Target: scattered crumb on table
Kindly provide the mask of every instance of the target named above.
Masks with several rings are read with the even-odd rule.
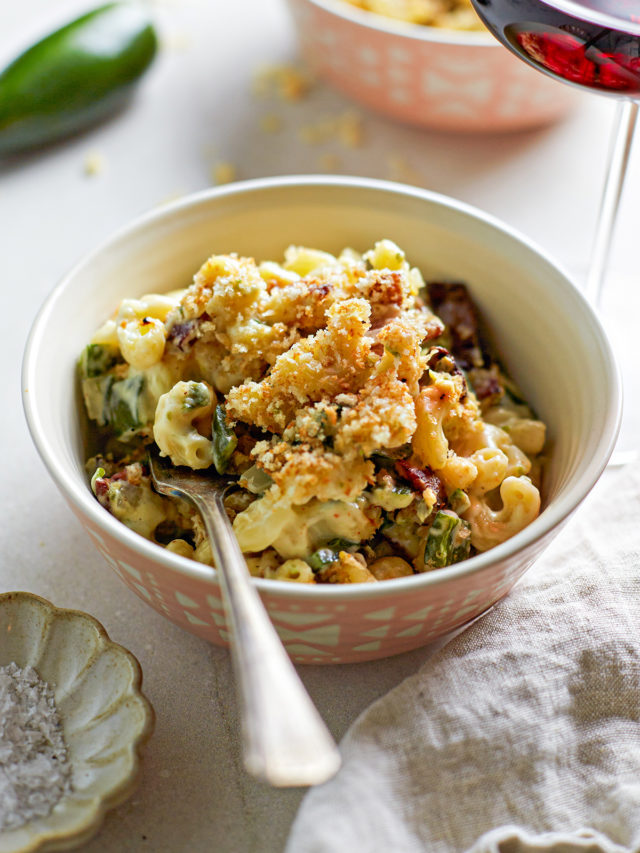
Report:
[[[161,47],[166,50],[177,52],[186,52],[191,47],[192,41],[189,34],[182,32],[169,32],[164,35],[161,42]]]
[[[95,151],[91,151],[86,154],[84,162],[84,173],[88,176],[96,176],[100,174],[104,171],[106,163],[104,156],[99,152]]]
[[[316,145],[335,140],[342,144],[346,148],[356,148],[362,146],[364,139],[363,121],[360,115],[352,111],[348,111],[335,115],[325,116],[313,122],[299,126],[298,136],[305,144]]]
[[[277,133],[282,129],[283,123],[281,117],[273,113],[269,113],[264,115],[263,115],[260,121],[260,125],[263,132],[268,133]]]
[[[424,182],[424,178],[403,156],[396,154],[390,154],[387,158],[387,168],[388,178],[395,181],[417,185],[422,185]]]
[[[306,96],[313,83],[311,76],[306,70],[298,68],[292,65],[283,64],[281,65],[272,65],[261,68],[255,73],[253,83],[253,91],[256,96],[262,97],[274,95],[285,101],[296,101]]]
[[[220,161],[213,165],[211,173],[212,180],[218,185],[233,182],[236,178],[237,171],[235,166],[231,163],[227,161]]]
[[[335,154],[331,153],[325,153],[319,156],[319,165],[324,171],[331,172],[339,171],[342,167],[341,159]]]

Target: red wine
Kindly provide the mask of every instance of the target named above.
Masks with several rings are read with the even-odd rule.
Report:
[[[472,0],[477,12],[491,32],[506,46],[520,57],[538,69],[566,82],[602,92],[621,96],[640,97],[640,0]]]

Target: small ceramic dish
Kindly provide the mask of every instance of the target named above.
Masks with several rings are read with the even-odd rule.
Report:
[[[460,31],[443,29],[397,20],[359,8],[343,0],[287,0],[297,32],[302,56],[316,74],[357,102],[397,120],[437,130],[480,133],[519,130],[547,124],[564,116],[577,101],[576,92],[549,79],[512,55],[487,31]]]
[[[153,731],[154,715],[152,707],[140,691],[142,675],[139,663],[130,652],[110,640],[104,628],[87,613],[56,608],[50,602],[26,592],[8,592],[0,596],[0,667],[13,662],[21,668],[33,666],[41,679],[52,687],[66,742],[71,769],[72,792],[62,797],[46,817],[33,819],[15,829],[0,832],[0,853],[27,853],[69,849],[85,843],[98,829],[106,812],[129,797],[139,782],[141,749]]]

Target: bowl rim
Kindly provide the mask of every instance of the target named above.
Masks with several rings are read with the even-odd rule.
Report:
[[[345,0],[298,0],[351,23],[383,33],[403,37],[413,41],[425,43],[434,42],[467,47],[472,46],[504,49],[488,31],[471,31],[440,28],[399,20],[354,6]]]
[[[144,748],[154,732],[156,721],[156,715],[152,704],[142,690],[143,672],[137,657],[128,649],[111,639],[103,624],[92,615],[79,609],[59,607],[40,595],[22,590],[0,592],[0,609],[11,606],[21,607],[25,605],[35,606],[48,615],[51,620],[78,620],[88,623],[96,633],[103,650],[111,649],[127,660],[131,668],[131,692],[142,708],[144,721],[140,730],[129,746],[133,760],[130,772],[109,790],[103,794],[86,815],[83,823],[68,831],[58,830],[49,832],[34,829],[30,839],[23,845],[15,849],[15,853],[35,853],[40,850],[59,849],[60,844],[72,846],[88,841],[98,832],[107,814],[130,797],[140,783],[142,774],[142,756]],[[18,834],[29,830],[30,820],[15,829]],[[63,797],[58,804],[65,802]]]
[[[22,403],[31,437],[51,477],[72,507],[99,529],[106,529],[123,547],[134,550],[142,559],[162,563],[164,567],[196,582],[212,582],[218,576],[215,568],[172,553],[131,530],[102,507],[94,497],[88,485],[65,475],[59,468],[46,431],[42,426],[37,401],[29,389],[37,386],[38,350],[57,302],[74,280],[103,253],[115,245],[154,225],[226,196],[240,196],[292,187],[307,189],[311,187],[368,190],[418,199],[483,222],[535,254],[558,273],[590,319],[592,328],[611,381],[607,386],[608,405],[600,442],[601,458],[592,458],[582,471],[577,473],[567,494],[555,500],[527,527],[496,547],[456,564],[431,572],[388,580],[380,584],[352,584],[318,585],[259,578],[252,579],[260,593],[295,599],[310,597],[318,601],[390,598],[392,594],[432,587],[478,573],[503,560],[512,558],[557,530],[585,498],[602,474],[613,451],[620,427],[622,411],[622,393],[620,370],[601,322],[592,307],[561,264],[532,240],[496,217],[474,206],[439,193],[405,184],[357,176],[317,175],[286,175],[248,180],[205,189],[139,215],[106,238],[67,272],[44,300],[32,324],[25,347],[22,366]]]

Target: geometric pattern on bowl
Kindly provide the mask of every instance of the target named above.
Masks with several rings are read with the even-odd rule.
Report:
[[[153,731],[154,711],[140,691],[142,675],[139,663],[130,652],[110,640],[104,628],[94,618],[83,612],[56,608],[44,599],[26,592],[8,592],[0,596],[0,667],[13,662],[20,667],[33,666],[41,678],[51,686],[62,725],[71,769],[72,791],[58,802],[47,816],[33,819],[15,829],[0,833],[0,853],[22,853],[68,849],[86,842],[99,828],[106,812],[130,797],[139,782],[141,749]]]
[[[446,31],[424,26],[406,24],[352,7],[342,0],[332,3],[320,0],[287,0],[298,32],[301,54],[314,72],[357,102],[400,121],[445,131],[490,132],[530,128],[557,120],[567,112],[577,96],[569,87],[563,87],[521,62],[487,33]]]
[[[505,596],[548,544],[548,538],[544,538],[514,560],[498,563],[474,574],[472,584],[467,576],[455,579],[440,587],[435,586],[428,602],[417,602],[413,589],[389,588],[383,601],[356,600],[345,603],[321,598],[303,607],[300,602],[263,588],[259,593],[289,655],[296,663],[325,664],[361,662],[379,658],[384,643],[384,656],[398,654],[425,644],[463,625],[485,611]],[[79,515],[98,550],[118,577],[139,597],[173,622],[216,645],[229,646],[229,635],[220,586],[212,571],[210,589],[205,593],[201,582],[157,564],[149,565],[143,557],[133,560],[131,552],[123,548],[120,542],[89,524]]]

